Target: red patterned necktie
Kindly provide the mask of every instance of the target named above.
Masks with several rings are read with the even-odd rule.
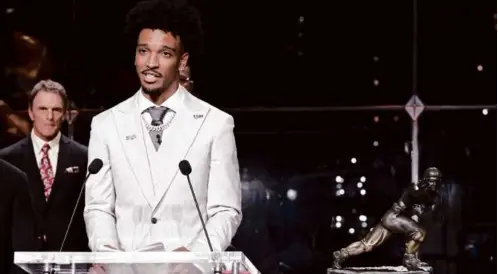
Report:
[[[41,178],[44,185],[44,193],[47,201],[49,197],[52,187],[54,181],[54,177],[53,170],[48,155],[48,151],[50,148],[50,146],[47,142],[42,148],[42,155],[40,167]]]

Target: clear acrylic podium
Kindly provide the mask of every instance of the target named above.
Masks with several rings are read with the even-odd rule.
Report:
[[[103,273],[94,269],[102,266],[106,274],[217,274],[261,274],[242,252],[219,252],[205,253],[183,252],[71,252],[16,252],[14,260],[15,264],[27,272],[34,274],[68,274]]]

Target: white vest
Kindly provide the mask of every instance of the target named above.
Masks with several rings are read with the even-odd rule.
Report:
[[[156,150],[149,134],[149,132],[145,124],[146,122],[142,117],[141,122],[142,120],[141,127],[142,125],[143,138],[145,143],[146,151],[148,158],[148,163],[151,180],[153,184],[154,195],[157,195],[156,190],[158,185],[166,183],[161,176],[164,168],[166,168],[163,163],[165,158],[168,157],[168,151],[164,150],[166,146],[160,145],[157,151]],[[166,128],[162,135],[162,142],[167,142],[169,138],[167,137],[172,133]]]

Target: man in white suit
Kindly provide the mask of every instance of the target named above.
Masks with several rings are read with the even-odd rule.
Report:
[[[196,50],[201,34],[200,20],[197,11],[192,7],[162,0],[140,1],[127,15],[127,30],[136,42],[135,67],[141,83],[141,88],[134,96],[93,118],[89,148],[89,162],[98,157],[105,164],[98,174],[90,176],[86,186],[85,207],[84,215],[89,239],[89,245],[92,251],[122,250],[127,251],[142,250],[157,244],[162,245],[166,251],[185,251],[206,252],[210,251],[186,178],[179,172],[178,163],[184,159],[189,161],[193,170],[190,177],[214,251],[223,251],[228,247],[241,221],[241,191],[236,146],[233,132],[234,122],[231,116],[195,97],[180,85],[180,71],[186,67],[188,60]]]

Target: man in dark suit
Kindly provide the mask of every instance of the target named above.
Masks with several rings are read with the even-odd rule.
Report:
[[[59,251],[66,235],[66,231],[79,195],[86,174],[87,158],[87,148],[62,135],[60,130],[68,104],[67,96],[64,87],[60,84],[50,80],[38,82],[29,95],[29,116],[33,123],[33,129],[27,137],[16,143],[0,151],[0,157],[9,162],[26,173],[29,180],[29,189],[35,209],[38,250],[43,251]],[[63,251],[87,251],[89,246],[83,216],[84,196],[82,196],[73,220],[70,230],[64,243]]]
[[[14,251],[30,251],[34,250],[36,244],[35,223],[33,208],[28,189],[28,180],[25,174],[20,170],[7,162],[0,159],[0,173],[2,177],[0,181],[0,273],[20,273],[22,272],[19,268],[13,267]]]

